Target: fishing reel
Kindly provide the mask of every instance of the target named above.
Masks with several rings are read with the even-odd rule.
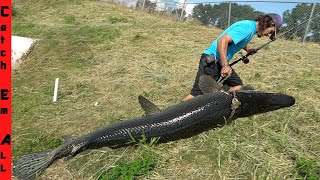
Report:
[[[232,66],[240,61],[241,61],[245,64],[248,64],[249,62],[248,56],[249,58],[249,56],[254,54],[252,51],[250,54],[250,52],[245,55],[244,56],[242,52],[239,52],[239,53],[242,57],[236,60],[229,65]],[[262,45],[257,48],[256,49],[255,53],[267,45],[272,42],[276,39],[275,36],[272,36],[272,39],[266,43]]]
[[[242,55],[241,59],[244,64],[248,64],[249,62],[248,56],[247,55],[243,55],[243,54],[244,53],[240,52],[241,57]]]

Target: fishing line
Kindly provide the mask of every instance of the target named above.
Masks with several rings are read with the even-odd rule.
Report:
[[[242,53],[240,53],[242,57],[236,60],[229,64],[230,67],[239,62],[240,61],[241,61],[245,64],[249,63],[249,61],[248,57],[254,54],[259,51],[259,50],[263,48],[272,42],[273,42],[278,38],[283,36],[291,31],[295,29],[297,29],[301,28],[303,24],[310,20],[315,19],[320,17],[320,14],[316,14],[315,16],[306,20],[302,22],[298,25],[282,33],[277,37],[276,34],[276,30],[275,33],[271,36],[269,41],[263,44],[257,48],[256,49],[257,51],[255,53],[251,52],[247,53],[246,55],[242,55]],[[217,82],[218,83],[222,84],[223,81],[227,79],[226,76],[220,76],[220,77]]]
[[[279,35],[281,37],[288,33],[289,32],[295,29],[299,29],[303,26],[300,25],[302,25],[309,21],[310,20],[312,20],[320,17],[320,13],[318,14],[317,14],[313,17],[307,19],[299,24],[299,22],[295,22],[292,28],[284,32]],[[297,27],[296,25],[297,23]]]
[[[270,40],[264,44],[255,49],[258,50],[255,52],[259,52],[258,51],[277,39],[282,37],[286,34],[292,31],[292,30],[301,28],[303,24],[304,24],[309,21],[320,17],[320,14],[316,14],[315,16],[306,20],[302,22],[298,25],[296,26],[294,25],[294,27],[282,33],[278,36],[276,36],[276,30],[275,32],[270,38]],[[249,63],[249,61],[248,57],[254,54],[256,54],[252,52],[250,52],[243,56],[241,53],[241,55],[242,57],[237,60],[236,60],[229,65],[230,67],[239,62],[239,61],[243,61],[245,64]],[[300,22],[296,22],[295,24],[298,23]]]

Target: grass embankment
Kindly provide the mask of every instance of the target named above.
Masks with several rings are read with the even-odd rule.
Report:
[[[142,94],[164,109],[180,102],[184,95],[188,94],[196,75],[198,59],[203,51],[221,31],[200,26],[195,23],[186,23],[174,22],[169,19],[122,7],[97,1],[69,1],[65,0],[54,1],[16,0],[12,2],[17,6],[13,20],[13,34],[40,39],[33,52],[13,75],[13,158],[30,152],[54,148],[62,143],[61,135],[81,135],[113,123],[143,115],[143,110],[139,107],[137,96]],[[251,57],[251,62],[247,65],[239,63],[235,67],[245,84],[250,84],[260,91],[279,92],[294,96],[297,102],[293,107],[248,118],[239,119],[233,123],[222,128],[206,132],[192,138],[145,148],[144,146],[115,149],[103,148],[83,153],[68,161],[58,161],[45,171],[42,179],[83,179],[105,177],[109,174],[126,171],[120,167],[146,167],[148,171],[142,171],[142,178],[153,179],[223,179],[227,178],[248,179],[286,179],[319,177],[320,149],[320,93],[320,84],[319,45],[282,40],[278,40]],[[57,103],[52,103],[54,79],[60,77],[59,99]],[[255,38],[251,45],[257,47],[268,40]]]

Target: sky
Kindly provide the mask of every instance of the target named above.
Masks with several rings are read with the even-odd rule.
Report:
[[[245,2],[244,0],[240,0],[244,2],[235,2],[242,5],[249,5],[256,9],[254,10],[260,11],[266,13],[276,13],[282,16],[282,15],[285,10],[289,10],[293,8],[299,3],[304,2],[309,3],[315,2],[320,3],[320,0],[306,0],[308,1],[302,0],[283,0],[286,1],[282,3],[278,3],[279,1],[281,2],[281,0],[270,0],[270,2]],[[194,3],[196,4],[188,4],[186,8],[187,14],[189,14],[191,13],[194,6],[197,5],[196,3],[202,3],[204,4],[206,2],[217,2],[217,4],[221,2],[226,2],[226,0],[187,0],[187,3]],[[185,1],[183,0],[179,0],[179,2],[183,3]],[[292,2],[293,3],[288,3],[288,2]]]

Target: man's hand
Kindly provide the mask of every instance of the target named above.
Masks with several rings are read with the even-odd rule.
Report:
[[[232,72],[232,70],[230,66],[228,65],[224,66],[223,66],[221,70],[221,77],[223,77],[230,76]]]
[[[258,50],[254,48],[249,48],[251,49],[247,49],[246,52],[251,55],[252,55],[258,52]]]

